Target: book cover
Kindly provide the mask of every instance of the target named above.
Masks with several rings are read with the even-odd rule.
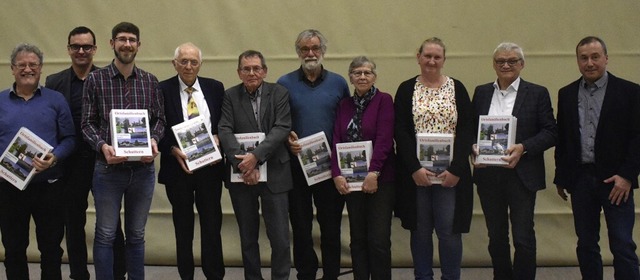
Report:
[[[325,133],[322,131],[317,133],[297,140],[298,144],[300,144],[302,148],[301,152],[298,155],[298,159],[302,167],[303,173],[309,186],[326,180],[331,178],[331,157],[330,159],[331,151]]]
[[[368,173],[371,157],[373,152],[372,141],[362,141],[358,142],[354,142],[340,143],[336,144],[336,149],[337,159],[341,173],[346,179],[350,190],[353,191],[361,191],[364,180]]]
[[[37,170],[32,166],[33,158],[37,157],[43,159],[47,154],[53,150],[52,146],[25,127],[21,127],[3,153],[0,159],[0,176],[20,190],[24,190]]]
[[[265,138],[265,134],[260,132],[256,133],[243,133],[235,134],[236,139],[240,145],[240,147],[242,154],[253,151]],[[259,166],[260,175],[259,182],[267,182],[267,164],[266,162]],[[230,178],[231,182],[240,183],[245,182],[242,178],[242,174],[234,172],[235,168],[231,167],[231,174]]]
[[[150,139],[150,134],[148,113],[146,109],[112,109],[110,113],[110,126],[112,138],[112,145],[115,151],[116,156],[127,156],[129,161],[139,161],[142,156],[152,156],[152,151]]]
[[[416,136],[416,143],[417,158],[419,159],[421,166],[432,172],[436,173],[436,176],[430,176],[429,179],[432,184],[442,184],[443,180],[437,177],[435,177],[449,168],[453,156],[454,138],[454,134],[428,133],[418,133]]]
[[[510,146],[515,144],[516,131],[517,125],[517,118],[509,115],[497,116],[481,115],[479,118],[477,146],[478,146],[479,154],[476,159],[476,163],[491,165],[507,165],[508,163],[502,160],[501,157],[505,156],[505,152]]]
[[[212,134],[206,126],[202,115],[172,126],[172,130],[177,141],[179,149],[187,155],[186,165],[190,171],[192,171],[222,159],[222,156],[219,149],[216,144]]]

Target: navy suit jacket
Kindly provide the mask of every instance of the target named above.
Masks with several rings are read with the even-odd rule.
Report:
[[[239,84],[227,90],[223,101],[222,114],[219,124],[219,136],[221,145],[226,156],[227,168],[225,178],[229,177],[231,167],[236,167],[241,162],[234,156],[241,153],[240,146],[234,134],[243,133],[264,132],[266,137],[252,152],[260,162],[267,162],[267,186],[272,193],[280,193],[290,190],[293,186],[290,165],[290,158],[286,144],[291,128],[291,117],[289,103],[289,94],[286,88],[278,84],[263,82],[262,87],[260,111],[261,131],[254,116],[249,95],[244,92],[244,84]],[[225,183],[226,187],[230,188],[243,183]]]
[[[525,187],[532,191],[537,191],[546,187],[544,159],[544,151],[555,145],[558,132],[548,91],[545,87],[531,83],[521,79],[512,113],[517,119],[516,142],[524,145],[526,152],[521,158],[515,168],[518,175]],[[475,118],[477,134],[477,126],[480,115],[487,115],[489,111],[494,92],[493,82],[476,87],[472,102],[478,116]],[[492,168],[475,168],[474,173],[474,181],[478,184],[482,184],[493,175]]]
[[[619,78],[609,73],[609,76],[596,133],[595,146],[595,152],[596,178],[601,181],[614,175],[619,175],[630,181],[633,188],[638,188],[638,175],[640,171],[640,85]],[[581,145],[579,116],[578,109],[578,92],[581,78],[576,81],[560,89],[558,96],[558,118],[559,138],[555,153],[556,166],[554,183],[566,189],[570,192],[574,189],[580,169],[581,159]]]
[[[162,184],[170,184],[184,179],[188,174],[183,171],[176,159],[171,152],[171,146],[178,146],[177,140],[173,134],[171,127],[177,124],[184,122],[183,111],[180,96],[180,87],[178,75],[163,81],[159,85],[164,96],[164,100],[166,123],[166,127],[165,131],[169,134],[160,141],[159,148],[161,155],[160,168],[158,176],[158,182]],[[221,114],[222,101],[224,94],[224,87],[222,83],[214,79],[208,78],[198,77],[198,81],[206,101],[210,114],[212,134],[217,134],[217,129]],[[223,173],[223,164],[219,163],[212,166],[200,168],[195,172],[216,172],[221,177]]]

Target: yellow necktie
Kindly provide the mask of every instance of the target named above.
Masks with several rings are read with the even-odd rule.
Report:
[[[190,86],[184,90],[188,93],[187,109],[188,117],[188,119],[196,118],[195,117],[199,116],[199,111],[197,107],[197,105],[194,99],[192,94],[195,90],[193,87]]]

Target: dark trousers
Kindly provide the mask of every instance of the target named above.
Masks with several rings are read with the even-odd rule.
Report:
[[[187,175],[184,180],[176,180],[175,184],[166,184],[166,192],[172,207],[172,213],[176,239],[177,265],[181,279],[193,279],[195,266],[193,252],[194,224],[195,215],[193,209],[194,202],[198,212],[200,227],[202,268],[207,279],[223,279],[225,272],[223,257],[221,236],[222,214],[220,202],[221,198],[222,184],[221,178],[213,168],[206,167],[196,171],[191,175]]]
[[[64,193],[64,200],[66,205],[64,222],[66,238],[67,253],[69,262],[70,278],[77,280],[87,280],[91,278],[87,267],[87,245],[85,229],[86,221],[86,211],[88,207],[88,196],[92,186],[92,182],[95,158],[95,154],[89,150],[81,150],[75,152],[70,158],[66,160],[66,167]],[[121,230],[117,232],[114,250],[115,261],[114,264],[114,274],[117,279],[124,279],[126,271],[124,253],[124,238]]]
[[[354,279],[359,279],[386,280],[391,279],[391,242],[390,238],[392,213],[395,199],[395,191],[392,183],[378,183],[378,192],[371,194],[366,194],[360,191],[351,193],[346,196],[346,201],[349,217],[351,243],[350,245],[352,262],[354,273]]]
[[[297,158],[291,157],[291,163],[294,188],[289,193],[289,213],[293,235],[293,257],[298,280],[315,279],[318,268],[318,258],[314,248],[312,235],[313,215],[313,205],[315,204],[317,212],[317,220],[320,227],[321,237],[321,252],[323,268],[323,280],[337,279],[340,271],[341,241],[341,230],[342,212],[344,208],[345,200],[336,189],[332,180],[327,180],[311,186],[307,185],[304,175]]]
[[[575,230],[578,237],[578,242],[576,250],[582,276],[584,280],[603,279],[602,260],[598,243],[600,238],[600,214],[603,209],[608,231],[609,245],[613,257],[614,277],[617,280],[639,280],[638,258],[635,251],[637,247],[632,238],[635,217],[633,191],[631,192],[627,202],[622,202],[618,205],[611,204],[608,198],[609,194],[612,189],[612,184],[604,184],[594,176],[596,172],[594,166],[585,166],[574,189],[571,193],[572,208],[574,216]]]
[[[63,185],[59,180],[53,183],[43,182],[31,182],[23,192],[19,190],[4,180],[0,185],[0,229],[5,250],[5,262],[7,280],[29,280],[29,274],[26,251],[29,244],[29,229],[32,216],[35,224],[37,245],[41,254],[40,258],[41,280],[61,280],[61,259],[64,252],[60,246],[64,235],[63,222],[64,217],[63,208]]]
[[[535,279],[536,271],[536,241],[534,227],[534,212],[536,197],[536,192],[526,188],[518,176],[515,170],[498,167],[488,167],[494,173],[487,182],[478,183],[478,193],[484,214],[489,237],[489,250],[494,271],[494,279],[516,279],[520,280]],[[509,222],[511,222],[513,243],[515,250],[512,264],[509,238]]]

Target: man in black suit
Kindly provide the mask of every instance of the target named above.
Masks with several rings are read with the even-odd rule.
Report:
[[[87,280],[91,278],[87,268],[87,248],[85,231],[86,219],[86,211],[88,207],[88,195],[91,188],[94,169],[95,152],[83,139],[80,127],[82,108],[82,91],[85,78],[97,68],[92,61],[97,49],[95,35],[92,30],[84,26],[79,26],[69,32],[67,50],[72,62],[71,67],[46,77],[45,87],[62,92],[70,107],[76,134],[76,147],[73,153],[67,161],[67,166],[65,170],[65,203],[66,207],[65,220],[65,228],[67,251],[70,270],[70,279]],[[114,248],[114,274],[117,279],[124,279],[125,272],[124,239],[120,224],[118,226]]]
[[[560,89],[558,97],[558,124],[559,132],[558,143],[555,151],[556,169],[554,182],[558,193],[563,199],[568,200],[565,190],[571,194],[571,203],[578,242],[576,251],[583,279],[603,279],[602,260],[598,243],[600,228],[600,213],[602,208],[607,225],[610,251],[613,255],[614,279],[640,279],[636,246],[633,240],[633,231],[635,216],[633,189],[638,188],[638,176],[640,172],[640,85],[619,78],[606,71],[608,60],[607,49],[604,41],[597,37],[590,36],[582,39],[576,47],[577,64],[582,75],[580,79]]]
[[[536,241],[534,227],[534,210],[537,191],[545,188],[544,151],[554,146],[558,133],[548,90],[544,87],[520,79],[520,71],[524,68],[525,62],[522,49],[514,43],[503,42],[495,49],[493,57],[493,67],[497,75],[497,81],[476,87],[472,102],[478,115],[514,115],[517,119],[516,144],[507,148],[504,158],[505,166],[484,166],[475,164],[474,178],[484,214],[489,237],[489,252],[491,256],[495,279],[535,279],[536,269]],[[511,225],[515,250],[514,259],[512,264],[509,240],[509,220]]]
[[[217,162],[190,172],[185,163],[187,156],[178,147],[177,139],[172,134],[162,138],[160,144],[161,158],[158,182],[165,185],[168,198],[172,206],[173,221],[175,230],[178,269],[181,279],[194,279],[194,258],[193,254],[194,220],[193,204],[195,203],[199,216],[201,243],[202,269],[207,279],[223,279],[225,272],[223,258],[221,236],[222,213],[220,204],[222,187],[223,164]],[[160,83],[164,98],[166,125],[166,131],[170,131],[171,127],[198,115],[203,117],[206,126],[214,135],[217,144],[217,128],[220,117],[224,88],[222,83],[214,79],[199,77],[198,73],[202,64],[201,50],[192,43],[186,43],[177,47],[172,63],[178,74]],[[189,115],[189,105],[196,103],[197,113]]]
[[[260,52],[249,50],[239,55],[237,71],[242,83],[227,90],[224,97],[219,128],[220,143],[227,159],[228,173],[232,169],[242,173],[242,182],[233,183],[229,181],[224,185],[228,188],[239,228],[245,280],[262,280],[258,239],[259,233],[260,208],[271,247],[271,280],[289,280],[291,265],[288,211],[288,193],[292,188],[292,181],[289,156],[286,142],[291,129],[291,117],[289,103],[289,95],[287,89],[280,85],[263,81],[267,74],[267,67],[263,56]],[[241,133],[260,133],[265,133],[265,139],[250,152],[243,152],[234,134]],[[267,172],[266,182],[260,182],[260,172],[257,167],[266,163]]]

